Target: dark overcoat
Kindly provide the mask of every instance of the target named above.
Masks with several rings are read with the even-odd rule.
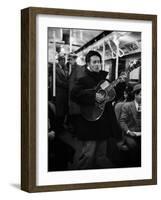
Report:
[[[80,114],[80,106],[78,104],[73,101],[72,100],[70,97],[71,96],[71,92],[76,83],[78,79],[84,76],[85,66],[80,66],[76,64],[72,66],[72,70],[70,75],[69,78],[69,114],[72,115]]]
[[[59,116],[63,116],[67,113],[68,107],[68,76],[67,71],[62,68],[60,68],[62,67],[58,65],[60,64],[56,64],[56,115]]]
[[[120,131],[116,118],[113,107],[111,102],[108,102],[105,107],[104,111],[101,117],[96,121],[87,121],[81,114],[77,116],[76,130],[78,139],[87,141],[90,140],[103,140],[115,135],[116,134]],[[71,93],[71,97],[73,101],[80,105],[90,105],[95,103],[95,100],[96,92],[95,88],[101,80],[105,80],[106,76],[107,76],[107,72],[103,71],[98,72],[100,73],[92,72],[88,71],[90,70],[86,70],[86,75],[78,80],[75,86],[72,90]],[[91,90],[86,90],[86,89],[90,89]]]

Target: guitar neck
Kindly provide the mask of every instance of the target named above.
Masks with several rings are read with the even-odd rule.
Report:
[[[110,85],[108,88],[108,90],[110,90],[114,88],[121,80],[119,77],[118,79],[114,80]],[[128,73],[132,71],[132,70],[129,69],[124,72],[127,73]]]
[[[129,73],[140,66],[141,62],[141,60],[139,59],[136,61],[137,62],[131,65],[129,65],[128,69],[124,72],[128,74],[129,74]],[[111,86],[108,86],[108,90],[110,90],[114,88],[121,80],[120,78],[119,78],[115,80],[109,85]]]
[[[118,79],[114,80],[107,88],[109,90],[113,89],[120,81],[119,77]]]

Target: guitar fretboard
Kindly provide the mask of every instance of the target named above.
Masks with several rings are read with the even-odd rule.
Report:
[[[124,72],[128,74],[129,73],[140,66],[141,65],[141,61],[139,58],[136,62],[130,65],[129,66],[127,70]],[[120,76],[119,78],[115,80],[106,88],[104,89],[110,91],[112,89],[121,81]]]

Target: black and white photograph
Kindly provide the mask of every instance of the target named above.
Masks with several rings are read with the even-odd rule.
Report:
[[[60,171],[104,169],[142,167],[141,151],[142,147],[141,126],[141,116],[142,111],[141,106],[141,95],[142,85],[141,81],[142,53],[142,32],[118,30],[105,30],[52,27],[48,27],[47,34],[47,51],[48,83],[48,142],[47,146],[48,150],[48,172]]]

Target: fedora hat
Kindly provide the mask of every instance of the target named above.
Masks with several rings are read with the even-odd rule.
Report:
[[[133,89],[133,93],[138,92],[136,91],[141,90],[141,84],[138,84],[134,86]]]
[[[65,55],[61,53],[59,54],[58,55],[57,59],[60,60],[65,58]]]
[[[68,59],[73,58],[77,58],[78,57],[75,53],[71,53],[68,55]]]

